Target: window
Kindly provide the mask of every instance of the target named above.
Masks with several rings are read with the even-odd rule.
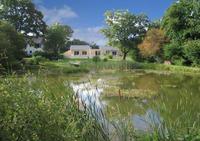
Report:
[[[74,55],[79,55],[79,51],[74,51]]]
[[[87,55],[87,51],[82,51],[82,55]]]
[[[112,53],[113,56],[116,56],[117,54],[116,50],[115,52],[114,50]]]
[[[32,54],[32,51],[29,51],[30,54]]]
[[[106,51],[106,54],[110,54],[110,51]]]
[[[95,55],[98,56],[100,55],[100,51],[95,51]]]
[[[38,43],[36,43],[35,46],[35,48],[40,48],[42,46]]]

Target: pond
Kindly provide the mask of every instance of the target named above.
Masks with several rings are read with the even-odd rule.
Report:
[[[82,75],[69,78],[70,83],[76,94],[77,93],[80,99],[86,103],[86,105],[91,105],[95,104],[99,108],[103,110],[108,118],[116,120],[122,119],[128,119],[132,121],[136,129],[141,130],[149,130],[151,124],[158,124],[164,120],[166,121],[179,121],[183,127],[187,123],[185,118],[189,119],[191,122],[199,118],[200,112],[200,75],[191,75],[175,74],[164,72],[152,72],[140,71],[120,72],[110,71],[112,72],[107,72],[91,73]]]

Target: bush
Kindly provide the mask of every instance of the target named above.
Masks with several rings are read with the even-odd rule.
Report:
[[[101,60],[102,59],[98,56],[95,56],[91,59],[95,62],[100,62]]]
[[[179,43],[177,42],[173,42],[167,45],[165,45],[164,50],[164,55],[166,60],[171,60],[172,63],[175,64],[178,62],[179,62],[179,65],[181,61],[183,63],[185,61],[184,58],[183,46]]]
[[[39,63],[46,60],[47,59],[41,56],[34,56],[31,58],[25,58],[24,61],[26,65],[39,65]]]
[[[186,44],[185,42],[184,48],[184,52],[187,59],[188,57],[188,60],[192,62],[193,65],[199,65],[200,63],[200,40],[196,40],[192,41],[188,41]]]
[[[113,56],[111,55],[108,56],[109,59],[113,59]]]
[[[186,60],[181,57],[176,55],[174,55],[171,59],[171,61],[173,64],[181,66],[184,65],[185,61]]]
[[[106,58],[104,58],[103,61],[106,62],[109,60]]]
[[[33,56],[40,56],[45,57],[46,53],[42,51],[37,51],[33,53]]]
[[[36,52],[32,55],[36,57],[37,56],[41,56],[45,58],[51,60],[55,60],[62,59],[65,57],[63,55],[59,55],[59,54],[44,52],[38,51]]]

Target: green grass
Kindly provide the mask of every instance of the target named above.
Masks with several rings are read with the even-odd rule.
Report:
[[[161,64],[145,63],[139,63],[138,65],[140,69],[153,70],[163,71],[167,71],[181,73],[200,73],[200,68],[196,67],[189,67],[183,66],[167,65]]]
[[[130,70],[139,69],[148,70],[165,71],[181,73],[195,73],[200,74],[200,68],[196,67],[177,66],[173,65],[156,64],[152,63],[140,63],[132,61],[120,61],[115,59],[109,60],[106,62],[102,61],[98,62],[94,62],[90,59],[64,59],[66,60],[54,61],[50,61],[42,63],[41,66],[45,68],[45,67],[49,69],[59,69],[59,68],[65,73],[70,73],[85,72],[103,70]],[[70,62],[80,62],[80,66],[78,67],[76,67],[72,65],[70,65]]]

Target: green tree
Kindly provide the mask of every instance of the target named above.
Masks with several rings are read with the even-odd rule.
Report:
[[[84,41],[82,41],[78,39],[72,39],[74,40],[67,42],[71,45],[88,45],[90,44]]]
[[[189,41],[185,43],[184,48],[185,57],[187,57],[190,62],[192,62],[193,65],[200,65],[200,40],[192,40],[194,41]]]
[[[61,49],[62,52],[64,52],[68,50],[69,50],[71,45],[88,45],[90,44],[86,42],[78,39],[74,39],[72,40],[67,42],[66,46],[62,48]]]
[[[176,64],[186,64],[188,65],[192,63],[198,63],[197,58],[198,54],[198,43],[199,42],[195,41],[200,39],[200,1],[198,0],[180,0],[176,2],[167,10],[167,11],[162,21],[162,27],[164,30],[167,36],[171,39],[171,43],[169,44],[164,48],[165,56],[169,59]]]
[[[185,61],[184,53],[184,49],[182,44],[181,43],[176,41],[172,41],[172,42],[164,46],[164,55],[165,59],[169,60],[174,64],[179,65],[183,65]]]
[[[42,35],[44,34],[46,29],[46,25],[44,21],[43,20],[43,14],[35,8],[35,6],[32,2],[31,0],[1,0],[0,3],[0,5],[3,5],[2,9],[0,11],[0,19],[8,21],[15,26],[16,30],[19,32],[25,33],[23,34],[26,35],[29,33],[34,33],[36,37],[37,36]]]
[[[164,29],[166,33],[170,38],[170,39],[182,41],[185,40],[193,39],[192,40],[196,39],[200,39],[200,1],[198,0],[179,0],[179,1],[174,3],[167,11],[162,21],[162,26]]]
[[[65,47],[67,43],[72,35],[73,31],[68,25],[61,25],[57,23],[53,25],[47,29],[46,38],[46,40],[44,50],[49,53],[55,55],[53,56],[58,56],[61,50],[61,48]]]
[[[91,43],[90,45],[92,49],[99,49],[99,46],[95,43]]]
[[[145,35],[147,27],[149,26],[149,21],[146,15],[135,15],[127,11],[107,11],[105,14],[105,19],[107,26],[106,28],[102,30],[102,33],[109,39],[109,43],[110,45],[118,47],[122,52],[123,54],[123,59],[125,60],[128,53],[133,49],[137,48],[138,43],[140,42],[142,37]]]
[[[13,26],[8,23],[4,21],[0,21],[0,40],[1,38],[0,45],[0,66],[6,69],[16,66],[21,59],[22,59],[24,54],[23,49],[25,46],[25,42],[23,36],[17,32]]]

